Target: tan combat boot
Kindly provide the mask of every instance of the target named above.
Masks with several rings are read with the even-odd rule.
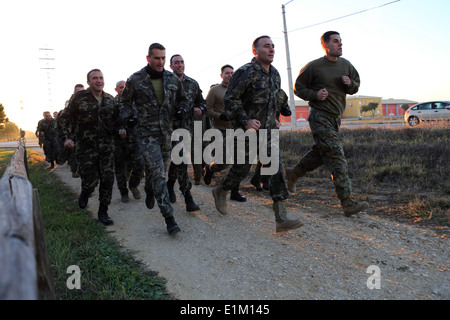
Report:
[[[228,213],[227,208],[227,195],[229,191],[223,190],[221,186],[218,186],[212,190],[212,192],[215,202],[216,209],[223,215],[225,215]]]
[[[370,206],[369,205],[368,203],[364,201],[358,202],[354,201],[350,198],[345,198],[347,199],[341,200],[341,203],[344,213],[345,216],[348,217],[366,209]]]
[[[276,227],[276,233],[280,232],[296,229],[304,225],[303,224],[300,220],[296,219],[295,220],[291,220],[287,217],[286,208],[286,202],[284,201],[278,201],[273,203],[273,209],[275,213]]]
[[[299,178],[305,175],[307,173],[302,171],[300,175],[299,175],[296,173],[294,168],[287,168],[286,167],[285,172],[287,183],[287,187],[289,191],[293,193],[296,192],[296,185],[298,178]]]

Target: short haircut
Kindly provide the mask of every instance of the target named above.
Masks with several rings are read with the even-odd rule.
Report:
[[[101,70],[99,69],[92,69],[92,70],[88,72],[87,77],[87,81],[89,81],[89,77],[92,72],[101,72]]]
[[[324,33],[321,37],[321,44],[323,45],[324,43],[328,43],[330,40],[331,36],[336,34],[339,35],[339,33],[335,31],[328,31]]]
[[[120,83],[125,82],[127,81],[124,80],[120,80],[116,82],[116,89],[118,87]]]
[[[234,69],[231,65],[227,64],[223,66],[222,65],[221,72],[222,74],[224,70],[224,69],[229,68],[233,69],[234,71]]]
[[[74,88],[75,91],[77,89],[75,88],[81,87],[79,88],[84,88],[84,85],[82,84],[76,84]]]
[[[179,54],[174,54],[170,59],[170,65],[172,65],[172,62],[173,58],[178,57],[178,56],[181,57],[181,55]]]
[[[165,50],[166,50],[164,46],[158,43],[152,43],[149,47],[148,54],[149,58],[152,54],[152,52],[154,49]]]
[[[264,35],[262,36],[261,36],[257,38],[253,41],[252,47],[252,51],[253,49],[257,49],[258,48],[258,44],[260,40],[264,38],[269,38],[270,40],[270,36]]]

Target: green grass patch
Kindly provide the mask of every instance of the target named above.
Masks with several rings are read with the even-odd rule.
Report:
[[[173,300],[166,290],[165,280],[153,272],[146,271],[142,263],[134,259],[132,252],[124,250],[117,241],[108,235],[104,226],[91,216],[90,211],[78,209],[77,200],[77,195],[73,194],[60,180],[46,169],[46,165],[41,156],[32,150],[27,149],[29,179],[34,188],[38,189],[46,242],[56,296],[57,300]],[[67,273],[67,268],[72,265],[77,265],[81,271],[81,289],[68,289],[66,284],[67,280],[73,273]],[[0,168],[6,167],[4,163],[8,164],[13,152],[0,150]]]
[[[16,149],[0,149],[0,177],[3,176],[4,172],[6,169]]]

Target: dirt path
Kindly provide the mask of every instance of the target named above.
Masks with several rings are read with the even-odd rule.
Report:
[[[216,211],[211,193],[212,186],[193,186],[192,194],[201,211],[193,213],[186,212],[183,197],[177,192],[178,201],[174,205],[176,220],[183,231],[172,237],[167,234],[164,221],[156,205],[151,211],[145,207],[144,198],[135,201],[130,194],[130,203],[121,203],[118,190],[115,186],[109,212],[115,224],[106,229],[124,247],[134,251],[136,259],[142,260],[150,270],[156,271],[167,280],[168,289],[176,298],[193,300],[214,299],[427,299],[439,300],[450,298],[449,255],[449,239],[429,229],[398,223],[382,218],[370,215],[370,211],[348,218],[332,213],[324,213],[322,209],[295,205],[291,202],[288,208],[292,217],[297,216],[305,222],[305,226],[297,230],[281,234],[274,234],[274,220],[270,199],[267,192],[260,193],[250,192],[253,187],[244,183],[243,193],[248,199],[247,203],[229,202],[230,208],[228,216],[222,216]],[[53,172],[79,195],[80,189],[80,179],[72,178],[68,165],[61,165]],[[368,270],[369,266],[378,266],[380,273],[380,289],[369,289],[367,285],[369,277],[377,275]],[[98,191],[90,199],[88,207],[95,218],[98,208]],[[369,284],[378,285],[373,279]],[[144,194],[142,184],[139,189]]]

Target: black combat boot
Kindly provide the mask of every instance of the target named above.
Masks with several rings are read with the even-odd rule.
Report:
[[[186,211],[189,212],[197,211],[200,209],[196,203],[195,203],[191,194],[190,190],[187,190],[184,194],[186,206]]]
[[[107,212],[108,208],[106,205],[100,204],[98,214],[98,219],[102,224],[106,226],[114,224],[113,223],[113,221],[109,216]]]
[[[168,230],[169,235],[174,235],[179,232],[181,231],[181,230],[177,224],[173,216],[169,218],[165,218],[166,223],[167,227],[167,232]]]
[[[50,169],[53,169],[55,166],[54,161],[52,161],[50,162],[51,166],[50,164]]]
[[[169,180],[167,182],[167,187],[169,195],[170,201],[171,203],[175,203],[176,201],[176,195],[174,191],[174,187],[175,181]]]
[[[234,189],[236,190],[231,190],[230,196],[230,200],[232,200],[240,202],[245,202],[247,201],[246,197],[241,195],[238,189]]]
[[[82,209],[86,208],[88,203],[89,197],[90,195],[86,193],[83,191],[81,191],[78,201],[79,207]]]
[[[261,179],[262,181],[262,188],[267,191],[270,191],[270,185],[269,178],[265,177]]]
[[[259,192],[263,191],[263,187],[262,189],[261,184],[257,176],[255,174],[250,181],[250,183],[257,189],[255,190]]]
[[[150,187],[145,186],[146,197],[145,202],[146,205],[148,209],[152,209],[153,208],[155,204],[155,200],[154,196],[153,189],[154,188]]]
[[[212,179],[213,173],[210,169],[210,165],[206,165],[204,169],[203,176],[204,181],[206,185],[210,185]]]
[[[126,193],[121,194],[121,202],[126,203],[128,203],[130,200],[128,194],[128,192]]]

